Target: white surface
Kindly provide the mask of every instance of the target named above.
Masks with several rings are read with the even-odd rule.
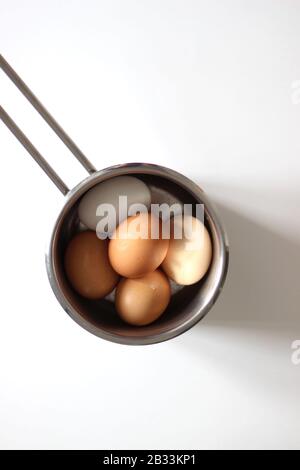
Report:
[[[63,202],[62,196],[2,124],[0,129],[2,221],[1,225],[0,448],[300,448],[300,367],[291,363],[291,342],[300,338],[299,240],[300,164],[300,95],[300,3],[293,0],[203,1],[179,0],[76,1],[0,0],[0,43],[3,54],[98,168],[121,162],[144,161],[166,164],[194,179],[217,201],[227,227],[231,244],[231,262],[228,283],[218,303],[202,323],[177,339],[151,347],[126,347],[104,342],[81,329],[61,310],[49,286],[44,265],[44,250],[56,213]],[[1,102],[71,187],[86,174],[1,72]]]

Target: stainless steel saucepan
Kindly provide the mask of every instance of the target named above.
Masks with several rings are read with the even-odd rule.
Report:
[[[168,340],[188,330],[202,319],[209,311],[217,299],[225,281],[228,267],[229,250],[227,238],[223,227],[208,197],[198,185],[178,172],[158,165],[139,163],[124,164],[97,171],[81,151],[54,119],[3,57],[0,55],[0,65],[3,70],[90,174],[71,191],[1,106],[0,109],[0,118],[66,197],[66,201],[56,221],[51,237],[48,251],[46,255],[46,266],[51,287],[64,310],[81,326],[92,333],[106,340],[129,345],[146,345]],[[136,175],[148,184],[155,199],[160,202],[194,204],[204,204],[205,223],[211,235],[213,246],[213,258],[209,271],[204,279],[193,285],[180,288],[173,286],[173,294],[167,311],[155,323],[142,327],[135,327],[123,323],[116,314],[111,296],[102,300],[92,301],[84,299],[74,292],[67,280],[63,265],[64,252],[69,239],[79,228],[77,209],[80,200],[85,193],[98,183],[119,175]]]

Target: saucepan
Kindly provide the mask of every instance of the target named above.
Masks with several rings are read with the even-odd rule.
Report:
[[[212,203],[206,193],[195,183],[180,173],[162,166],[146,163],[136,163],[122,164],[97,171],[91,163],[2,56],[0,56],[1,67],[4,71],[88,172],[89,176],[70,190],[3,108],[0,106],[0,118],[40,166],[66,198],[65,203],[55,223],[46,255],[46,267],[50,283],[54,293],[64,310],[82,327],[99,337],[113,342],[130,345],[141,345],[152,344],[168,340],[177,336],[188,330],[200,321],[210,310],[216,301],[222,289],[227,275],[229,255],[229,246],[227,236],[221,221]],[[202,204],[204,208],[204,220],[211,237],[213,249],[213,258],[208,272],[202,280],[195,284],[181,287],[173,285],[171,301],[165,313],[155,322],[146,326],[132,326],[125,323],[116,315],[112,295],[100,300],[87,300],[78,295],[71,287],[66,277],[63,262],[66,246],[74,233],[79,229],[78,204],[85,193],[99,183],[121,175],[136,176],[144,181],[150,187],[153,198],[160,202],[191,204]]]

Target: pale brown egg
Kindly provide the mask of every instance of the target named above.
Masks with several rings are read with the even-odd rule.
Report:
[[[109,259],[112,266],[116,272],[125,277],[130,278],[136,278],[144,275],[157,269],[164,259],[167,253],[169,243],[169,239],[162,239],[161,226],[159,219],[147,213],[143,213],[128,218],[118,226],[109,244]]]
[[[195,283],[202,279],[207,272],[211,263],[212,255],[212,245],[210,236],[207,229],[200,220],[191,216],[176,216],[171,222],[171,237],[167,255],[163,262],[162,267],[166,274],[173,280],[180,285],[190,285]],[[182,235],[180,239],[180,232]]]
[[[90,299],[99,299],[105,296],[113,290],[117,283],[119,277],[110,265],[108,257],[108,241],[99,239],[94,231],[85,231],[75,235],[68,245],[65,254],[64,264],[68,280],[74,289],[81,295]]]
[[[166,309],[169,303],[171,295],[171,289],[168,279],[161,271],[157,270],[142,277],[135,279],[122,279],[116,290],[116,309],[120,317],[126,322],[132,325],[141,326],[150,324],[159,318]]]

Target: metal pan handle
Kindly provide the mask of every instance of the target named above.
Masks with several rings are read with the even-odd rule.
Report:
[[[6,74],[16,86],[62,141],[66,145],[76,158],[90,174],[94,173],[96,169],[73,141],[46,109],[24,82],[7,62],[1,54],[0,56],[0,66]],[[39,165],[58,188],[64,195],[68,193],[69,189],[62,180],[45,159],[29,140],[17,125],[2,107],[0,105],[0,118],[3,122],[25,148]]]

